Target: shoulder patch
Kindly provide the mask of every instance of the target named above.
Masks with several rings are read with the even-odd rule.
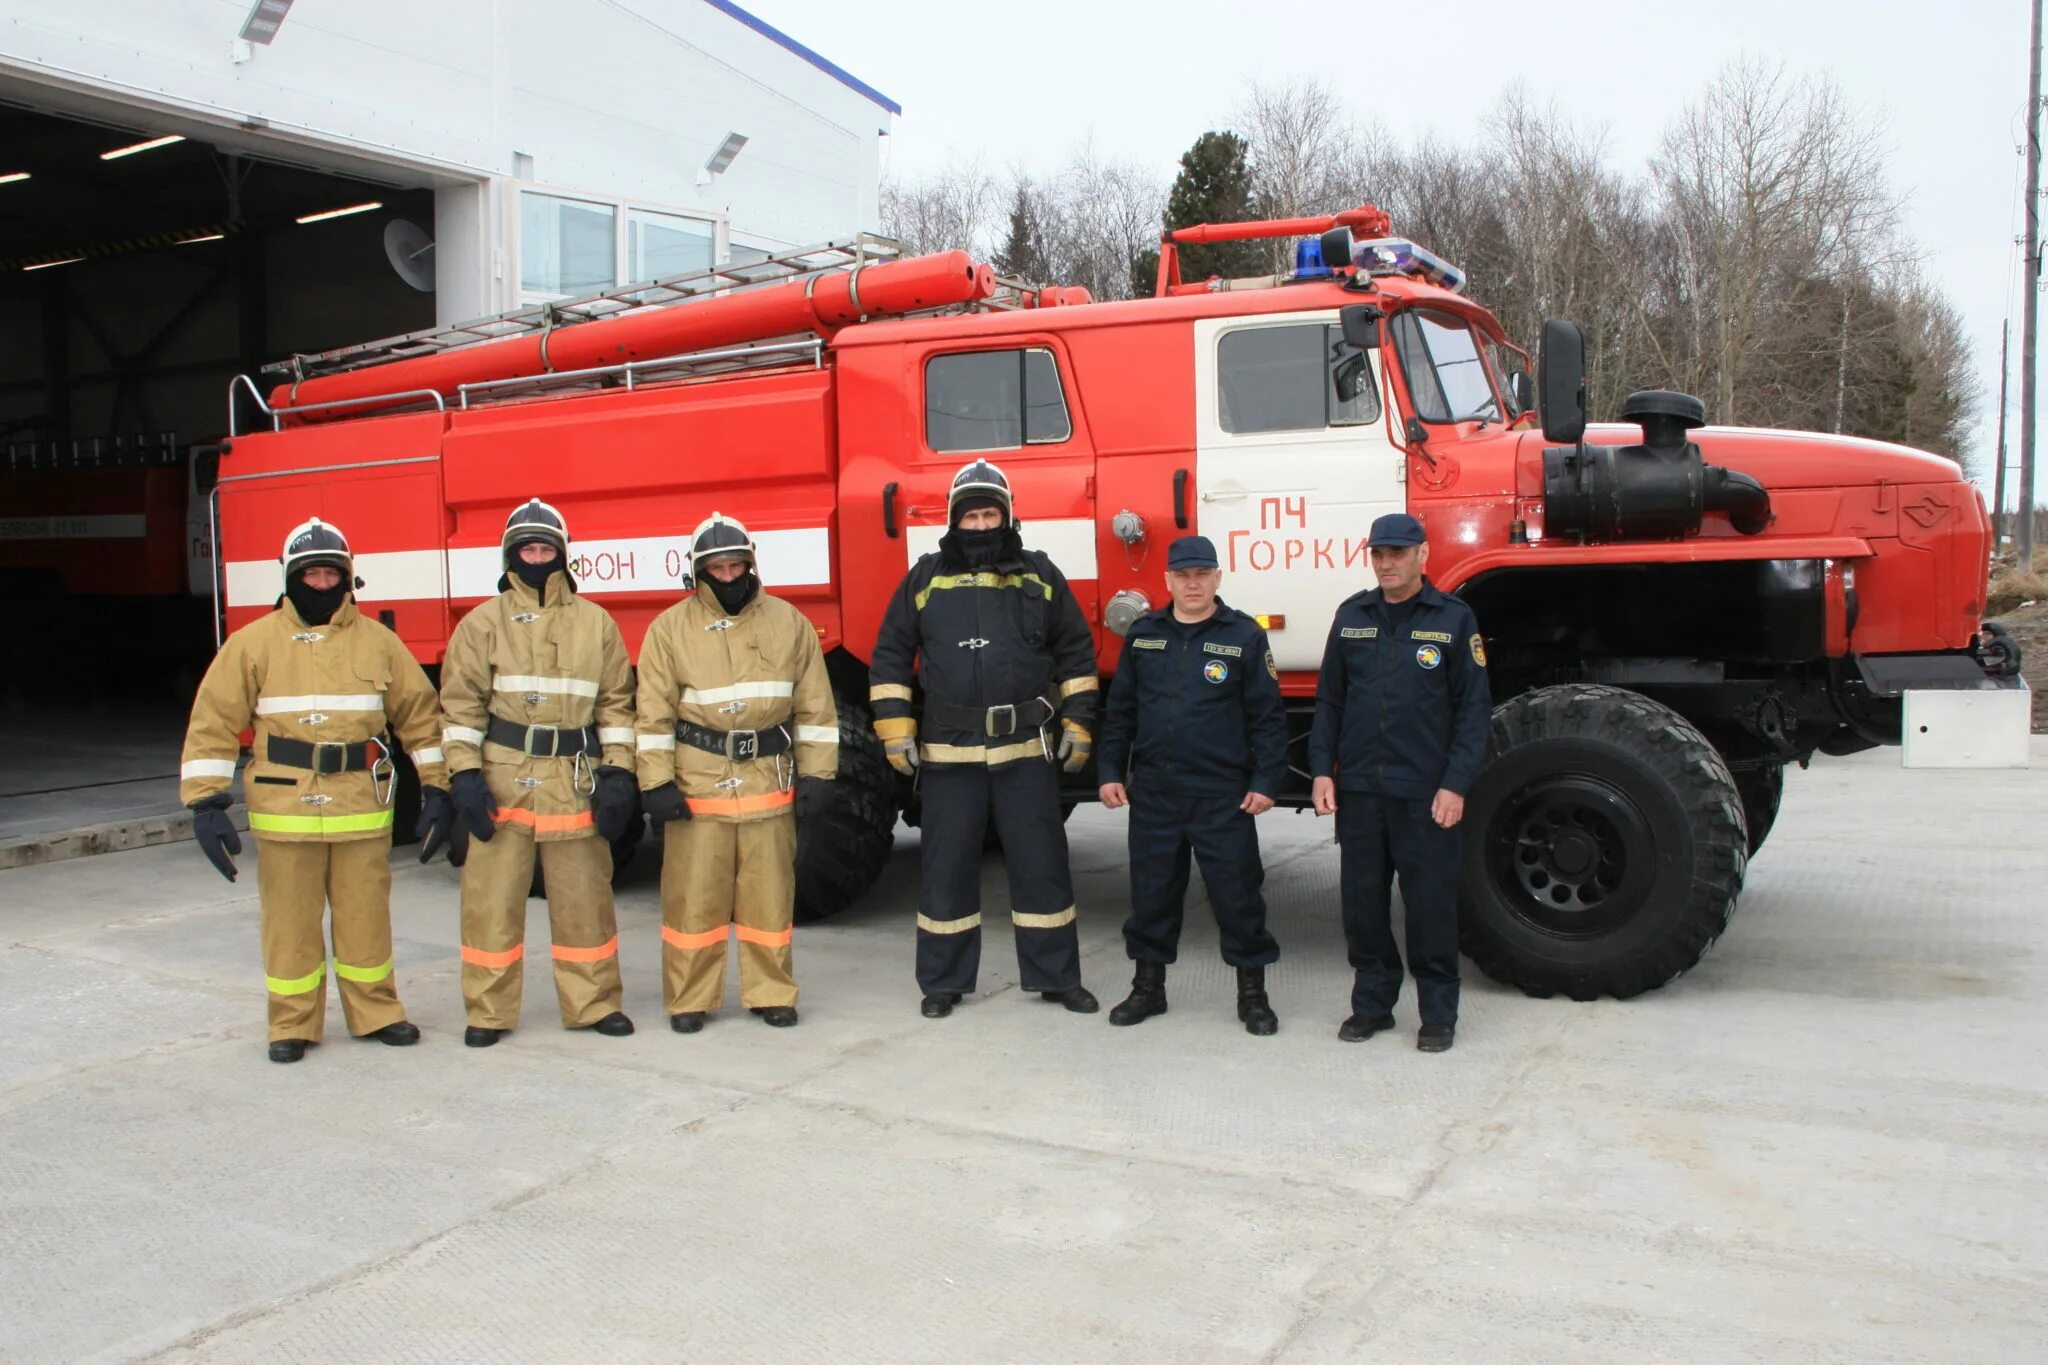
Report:
[[[1168,646],[1168,642],[1165,638],[1151,637],[1135,638],[1131,642],[1132,648],[1150,650],[1165,650]]]
[[[1237,646],[1205,642],[1203,646],[1203,652],[1230,657],[1241,657],[1243,652],[1241,647]]]
[[[1340,638],[1353,639],[1369,639],[1376,638],[1379,632],[1377,627],[1347,627],[1340,630]]]
[[[1421,630],[1414,630],[1410,632],[1410,639],[1422,641],[1431,641],[1444,644],[1450,644],[1454,638],[1452,634],[1448,632]]]
[[[1487,663],[1483,639],[1481,635],[1476,632],[1469,637],[1469,646],[1472,662],[1484,668]]]
[[[1272,653],[1269,648],[1264,655],[1265,668],[1270,677],[1277,680],[1279,671]]]

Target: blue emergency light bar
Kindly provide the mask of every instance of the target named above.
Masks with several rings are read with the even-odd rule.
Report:
[[[1423,280],[1453,292],[1461,292],[1467,280],[1464,271],[1409,240],[1396,238],[1378,238],[1352,242],[1352,263],[1370,275],[1402,275]]]

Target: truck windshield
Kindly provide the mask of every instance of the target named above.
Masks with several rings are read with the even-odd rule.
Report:
[[[1493,382],[1469,325],[1450,315],[1412,308],[1395,315],[1392,332],[1418,417],[1428,423],[1448,423],[1481,419],[1500,420],[1501,414]]]

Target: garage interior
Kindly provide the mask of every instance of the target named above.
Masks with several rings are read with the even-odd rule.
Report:
[[[8,666],[0,676],[0,861],[10,840],[176,810],[176,774],[186,706],[215,645],[206,499],[194,489],[192,462],[226,434],[229,381],[276,359],[433,325],[434,192],[423,177],[395,169],[385,182],[294,161],[289,146],[232,147],[139,124],[132,110],[91,118],[34,107],[30,91],[0,89],[0,581],[12,618]]]

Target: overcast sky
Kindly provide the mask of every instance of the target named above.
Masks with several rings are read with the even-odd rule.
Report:
[[[1614,165],[1636,169],[1654,149],[1665,124],[1723,62],[1747,54],[1784,61],[1792,71],[1828,74],[1885,128],[1909,232],[1967,321],[1984,389],[1978,440],[1986,472],[1995,429],[2000,324],[2011,310],[2015,375],[2009,409],[2017,416],[2018,270],[2022,177],[2018,147],[2027,85],[2028,0],[1862,0],[1723,0],[1683,8],[1602,0],[1442,0],[1433,4],[1132,3],[1128,0],[1033,0],[996,5],[897,0],[882,10],[826,0],[740,0],[746,7],[900,103],[904,111],[884,152],[888,171],[909,178],[980,156],[992,168],[1050,169],[1089,137],[1108,156],[1140,161],[1168,180],[1180,154],[1204,129],[1226,126],[1249,81],[1319,78],[1404,140],[1432,131],[1460,141],[1477,134],[1484,114],[1513,81],[1581,123],[1604,127]]]

